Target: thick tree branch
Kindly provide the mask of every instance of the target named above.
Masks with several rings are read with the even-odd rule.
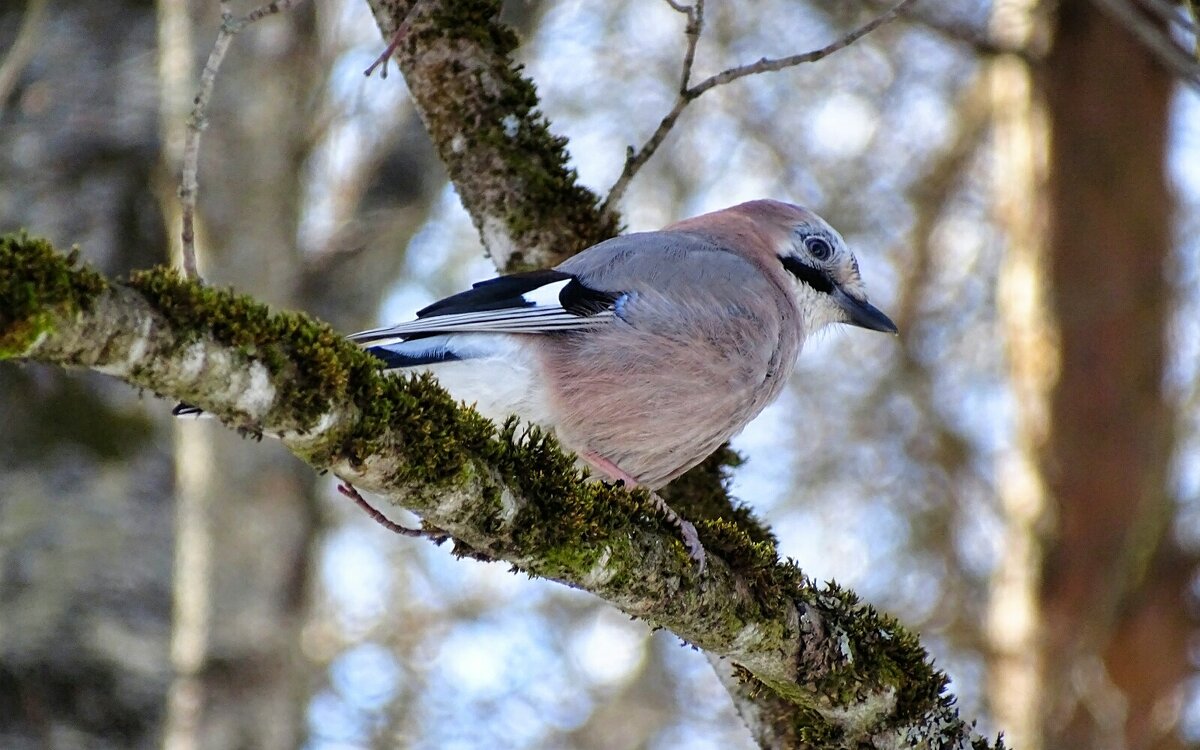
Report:
[[[46,243],[11,237],[0,240],[0,356],[94,369],[166,396],[191,401],[240,430],[276,436],[302,460],[413,511],[455,540],[455,553],[505,561],[525,572],[591,591],[627,612],[738,665],[748,695],[769,688],[767,705],[793,707],[770,720],[774,731],[759,733],[828,746],[987,747],[958,716],[944,683],[913,636],[836,586],[816,587],[793,565],[779,563],[769,542],[753,543],[732,522],[716,521],[699,525],[710,554],[710,573],[701,582],[672,530],[652,516],[647,496],[582,481],[573,464],[549,438],[511,423],[498,430],[473,412],[457,406],[430,378],[384,378],[373,360],[326,327],[296,313],[273,314],[251,300],[182,280],[174,271],[154,271],[136,275],[127,283],[113,283],[57,254]]]
[[[536,89],[509,57],[518,44],[515,33],[497,20],[500,3],[493,0],[430,1],[368,0],[385,37],[391,40],[395,58],[407,81],[412,98],[443,162],[498,269],[509,272],[552,265],[587,247],[618,233],[616,213],[600,210],[598,197],[578,183],[574,171],[567,167],[566,140],[552,134],[538,106]]]

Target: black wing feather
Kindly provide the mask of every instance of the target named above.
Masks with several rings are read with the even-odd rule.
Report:
[[[417,312],[418,318],[533,306],[522,295],[549,284],[573,278],[571,274],[551,269],[547,269],[506,275],[476,283],[472,288],[437,301]]]
[[[620,294],[606,292],[589,288],[576,278],[572,278],[571,282],[566,285],[559,296],[560,303],[567,312],[580,316],[595,315],[612,308]]]

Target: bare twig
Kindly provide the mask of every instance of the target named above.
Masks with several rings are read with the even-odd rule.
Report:
[[[818,61],[841,50],[897,17],[914,0],[900,0],[887,11],[832,43],[815,51],[779,58],[763,58],[756,62],[730,68],[707,78],[694,86],[688,86],[695,50],[702,28],[702,1],[698,0],[695,6],[683,6],[672,0],[666,0],[673,8],[688,15],[687,44],[681,90],[673,107],[661,121],[652,135],[638,151],[629,147],[623,171],[610,190],[603,206],[604,211],[610,211],[623,195],[632,179],[656,151],[665,139],[686,107],[709,90],[755,74],[779,71],[802,64]]]
[[[1194,35],[1196,31],[1196,25],[1193,18],[1188,11],[1195,7],[1194,0],[1189,0],[1185,7],[1178,6],[1169,0],[1138,0],[1140,4],[1160,18],[1169,26],[1175,26]]]
[[[672,0],[667,0],[671,7],[687,16],[687,24],[685,28],[685,34],[687,41],[681,76],[680,93],[684,93],[688,90],[695,57],[696,49],[702,33],[704,18],[704,0],[696,0],[692,6],[681,6]]]
[[[1194,54],[1197,61],[1200,61],[1200,0],[1187,0],[1186,4],[1191,16],[1192,24],[1192,30],[1194,42]]]
[[[391,57],[401,42],[408,31],[408,24],[405,22],[398,27],[385,49],[363,72],[364,76],[370,77],[377,67],[380,69],[380,77],[385,80],[388,76],[388,65]]]
[[[182,172],[179,193],[181,204],[181,234],[183,269],[185,277],[200,279],[196,257],[194,221],[198,187],[197,179],[200,137],[207,124],[206,111],[211,96],[217,73],[234,35],[229,22],[233,19],[228,2],[223,1],[221,5],[222,25],[216,41],[202,72],[200,88],[193,101],[193,108],[188,120],[184,142]]]
[[[48,0],[29,0],[25,10],[17,36],[0,66],[0,115],[4,111],[6,103],[22,71],[32,58],[37,48],[36,41],[44,19]]]
[[[1120,24],[1126,27],[1143,46],[1150,51],[1166,69],[1200,91],[1200,63],[1192,57],[1191,53],[1176,45],[1171,39],[1169,34],[1154,20],[1141,13],[1134,5],[1126,0],[1092,0],[1098,6]],[[1177,22],[1183,20],[1176,17]]]
[[[388,75],[388,67],[389,61],[411,28],[410,20],[422,4],[423,0],[418,0],[405,14],[384,50],[363,73],[367,77],[371,76],[376,68],[380,68],[380,77],[385,80]]]
[[[264,4],[239,18],[233,15],[229,0],[220,0],[222,23],[216,40],[201,74],[200,87],[193,101],[192,111],[188,119],[184,143],[182,172],[179,192],[182,216],[181,242],[184,274],[187,278],[200,279],[195,246],[195,217],[198,187],[198,174],[200,139],[203,131],[207,126],[207,109],[220,67],[234,37],[248,26],[267,16],[288,10],[298,4],[301,0],[278,0]]]
[[[822,48],[806,53],[772,59],[764,58],[754,63],[731,68],[714,75],[699,84],[691,90],[694,96],[698,96],[710,89],[748,76],[765,72],[774,72],[806,63],[815,62],[844,49],[881,26],[895,19],[905,7],[914,0],[901,0],[889,10],[834,42]]]
[[[368,502],[352,484],[343,481],[336,487],[339,493],[352,500],[374,520],[386,529],[400,535],[418,538],[429,537],[439,544],[447,538],[443,533],[441,535],[418,529],[412,529],[392,521]]]

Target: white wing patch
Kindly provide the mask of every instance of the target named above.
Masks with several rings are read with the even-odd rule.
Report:
[[[514,306],[478,311],[426,316],[406,323],[358,332],[347,337],[351,341],[381,345],[412,336],[439,333],[478,332],[515,333],[545,333],[594,327],[613,318],[613,309],[603,309],[591,314],[582,315],[563,308],[560,296],[574,278],[556,280],[526,292],[513,300]]]
[[[543,285],[522,295],[522,299],[536,308],[556,308],[561,309],[560,295],[572,279],[568,278],[562,280]]]

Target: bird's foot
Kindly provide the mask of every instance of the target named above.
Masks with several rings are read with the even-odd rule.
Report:
[[[651,491],[649,494],[655,510],[663,514],[667,521],[678,530],[680,538],[688,552],[690,558],[697,564],[697,575],[703,575],[706,569],[706,553],[694,525],[681,516],[656,492]],[[622,486],[631,490],[639,486],[637,480],[609,460],[593,452],[584,452],[579,455],[589,464],[614,481],[614,486]]]
[[[656,493],[652,492],[650,495],[655,506],[677,530],[681,540],[691,559],[695,562],[697,569],[697,575],[703,575],[706,570],[706,552],[700,540],[695,525],[682,517]]]
[[[691,558],[696,564],[697,570],[697,575],[703,575],[706,570],[706,552],[699,538],[695,525],[681,517],[676,516],[681,539]]]

